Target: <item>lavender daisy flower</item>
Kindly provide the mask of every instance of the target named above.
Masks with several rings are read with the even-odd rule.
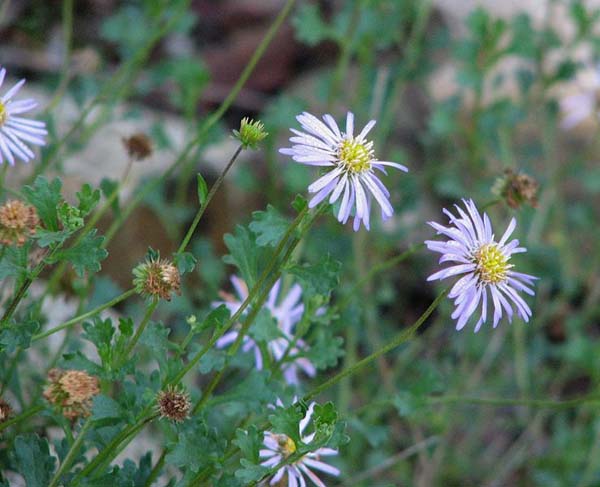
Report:
[[[338,451],[330,448],[322,447],[305,455],[293,462],[280,468],[267,484],[272,485],[278,484],[286,475],[288,487],[303,487],[307,486],[304,476],[311,480],[314,484],[320,487],[325,487],[325,483],[310,469],[316,470],[339,477],[340,470],[320,460],[322,456],[337,455]],[[297,447],[294,441],[285,434],[276,434],[266,430],[263,442],[265,449],[260,449],[260,457],[265,459],[260,465],[270,468],[275,466],[297,451]],[[303,443],[308,444],[313,440],[315,433],[305,434],[306,429],[311,420],[315,405],[313,401],[309,407],[305,416],[299,423],[300,436]]]
[[[299,384],[298,372],[301,370],[310,377],[314,377],[316,373],[316,367],[308,359],[299,355],[302,350],[307,350],[308,346],[303,340],[297,339],[292,347],[294,327],[300,320],[304,311],[304,306],[301,302],[302,288],[297,284],[293,286],[285,297],[279,301],[280,281],[279,279],[270,291],[269,296],[264,306],[277,322],[281,336],[267,343],[268,350],[275,362],[280,362],[286,355],[286,362],[282,364],[284,378],[288,384]],[[248,290],[245,282],[236,276],[232,276],[231,281],[238,297],[223,294],[224,300],[213,304],[217,305],[225,304],[232,314],[236,312],[248,296]],[[256,368],[261,371],[263,367],[263,359],[261,350],[257,343],[247,335],[243,338],[242,350],[245,352],[254,351]],[[238,330],[231,330],[220,338],[216,343],[217,348],[223,348],[233,343],[237,338]]]
[[[563,130],[570,130],[594,116],[598,117],[598,95],[600,91],[600,64],[595,67],[587,67],[579,76],[579,82],[580,88],[579,92],[565,96],[559,100],[559,106],[563,116],[560,125]]]
[[[489,296],[493,305],[493,327],[496,327],[505,311],[511,322],[514,309],[526,323],[531,316],[531,311],[518,292],[522,291],[530,295],[535,295],[531,287],[536,277],[513,271],[513,265],[508,262],[513,254],[525,252],[525,248],[519,246],[519,241],[515,239],[508,241],[516,226],[516,219],[512,219],[501,239],[496,243],[488,215],[484,213],[483,219],[472,200],[463,200],[467,212],[455,204],[459,218],[444,208],[443,212],[449,217],[451,226],[446,227],[434,222],[428,222],[439,234],[444,235],[451,240],[445,241],[426,241],[427,249],[443,254],[438,263],[452,262],[452,265],[429,276],[428,281],[441,280],[452,276],[463,275],[452,288],[449,294],[456,307],[451,317],[457,320],[456,329],[461,330],[481,304],[481,314],[475,328],[476,333],[487,320]]]
[[[325,167],[327,172],[308,187],[308,191],[315,194],[309,203],[310,209],[329,197],[329,204],[335,203],[341,197],[341,202],[337,216],[338,221],[346,223],[354,207],[355,213],[353,229],[357,231],[362,223],[369,231],[371,202],[373,196],[381,208],[383,221],[392,216],[393,210],[389,200],[390,194],[374,170],[386,174],[385,167],[392,167],[407,172],[407,168],[399,163],[377,160],[374,156],[373,143],[365,138],[376,122],[371,119],[358,135],[354,136],[354,116],[351,112],[347,113],[345,132],[342,132],[331,115],[327,114],[323,116],[324,123],[312,114],[305,112],[296,117],[305,132],[290,129],[296,135],[289,139],[294,145],[290,148],[280,148],[280,153],[292,156],[294,161],[307,165]]]
[[[32,99],[27,99],[15,101],[13,98],[26,81],[22,79],[6,92],[0,99],[0,164],[6,160],[13,166],[15,162],[15,156],[25,162],[34,158],[34,153],[24,142],[40,146],[46,145],[44,138],[47,134],[45,123],[17,116],[31,110],[37,106],[37,102]],[[3,67],[0,71],[0,88],[4,82],[6,71]]]

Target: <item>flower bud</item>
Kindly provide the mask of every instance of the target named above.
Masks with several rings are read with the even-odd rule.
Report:
[[[188,418],[191,406],[189,395],[183,391],[169,386],[166,391],[160,391],[157,396],[157,405],[158,411],[161,417],[177,422],[181,422]]]
[[[516,173],[511,169],[506,169],[504,176],[497,179],[492,189],[493,193],[503,198],[510,207],[516,209],[524,204],[528,204],[533,207],[537,207],[537,193],[539,185],[535,179],[523,173]]]
[[[7,245],[13,245],[22,246],[31,235],[35,234],[36,227],[39,225],[39,219],[35,208],[18,200],[9,200],[0,207],[0,243]]]
[[[0,399],[0,423],[7,421],[12,414],[13,412],[11,406],[5,401],[1,398]]]
[[[262,122],[253,120],[246,117],[241,120],[240,130],[233,130],[234,137],[239,140],[244,148],[257,149],[258,144],[268,136],[268,132],[264,131],[264,125]]]
[[[133,269],[134,278],[133,283],[138,293],[146,297],[153,297],[163,299],[170,301],[172,292],[180,294],[180,275],[176,266],[168,260],[152,257]]]
[[[48,373],[48,378],[50,383],[44,391],[43,395],[48,401],[61,409],[64,416],[69,419],[74,420],[80,417],[87,417],[90,413],[92,398],[100,392],[98,379],[83,371],[75,370],[71,370],[63,371],[59,369],[51,369]]]
[[[140,132],[134,134],[129,137],[123,137],[122,141],[126,149],[129,156],[132,160],[139,161],[143,160],[151,156],[153,152],[153,147],[151,139],[145,134]]]

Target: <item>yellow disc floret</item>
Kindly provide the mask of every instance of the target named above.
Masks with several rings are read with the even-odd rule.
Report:
[[[499,247],[496,243],[489,243],[483,245],[476,250],[473,255],[474,262],[477,266],[475,272],[484,283],[494,284],[506,280],[507,271],[513,266],[508,263],[509,258],[502,253]]]
[[[284,457],[286,458],[295,453],[297,448],[295,442],[291,438],[286,435],[279,435],[277,439],[278,444]]]
[[[6,108],[6,107],[0,100],[0,126],[1,126],[6,122],[8,115]]]
[[[354,139],[344,139],[341,143],[338,150],[338,156],[340,164],[344,166],[347,171],[355,174],[364,172],[370,169],[373,158],[372,142],[361,141]]]

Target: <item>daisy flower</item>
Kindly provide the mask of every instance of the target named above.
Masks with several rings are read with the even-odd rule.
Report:
[[[34,158],[34,153],[24,142],[40,146],[46,145],[44,138],[47,134],[45,123],[18,116],[18,115],[29,111],[37,106],[37,102],[33,99],[13,100],[14,97],[26,81],[22,79],[0,97],[0,164],[6,160],[13,166],[16,157],[26,162]],[[4,82],[6,71],[3,67],[0,71],[0,88]]]
[[[505,311],[511,322],[514,310],[526,323],[531,316],[531,310],[519,294],[520,290],[530,295],[535,295],[531,287],[536,277],[514,271],[510,259],[513,254],[525,252],[525,248],[519,246],[519,241],[515,239],[508,241],[516,226],[516,220],[513,218],[500,240],[496,242],[488,216],[484,213],[482,217],[472,200],[463,200],[466,211],[456,205],[457,217],[445,208],[443,212],[448,216],[450,225],[446,227],[434,222],[428,222],[439,234],[448,237],[449,241],[425,241],[428,249],[442,254],[439,263],[449,262],[453,264],[429,276],[428,281],[441,280],[449,277],[461,275],[450,291],[449,298],[454,299],[455,307],[452,318],[457,320],[456,329],[461,330],[480,306],[481,314],[475,328],[476,333],[486,321],[488,314],[488,300],[493,304],[493,327],[496,327]]]
[[[321,457],[326,456],[337,455],[338,451],[330,448],[322,447],[305,455],[293,462],[278,469],[271,479],[267,484],[272,485],[278,484],[286,475],[288,487],[303,487],[307,486],[304,476],[311,480],[314,484],[320,487],[325,487],[325,483],[310,469],[316,470],[339,477],[340,470],[322,461]],[[260,457],[264,459],[260,465],[271,468],[279,464],[291,455],[296,452],[297,447],[294,441],[285,434],[276,434],[266,430],[264,434],[263,444],[265,448],[260,450]],[[315,433],[305,434],[306,429],[311,420],[315,405],[313,401],[309,407],[305,416],[299,423],[299,430],[301,439],[304,444],[310,444],[314,437]]]
[[[338,221],[346,223],[354,209],[354,222],[353,227],[356,232],[362,223],[368,231],[370,224],[370,211],[372,199],[375,198],[381,209],[383,221],[392,216],[393,210],[389,200],[390,194],[378,176],[376,171],[386,174],[385,167],[391,167],[407,172],[407,168],[399,163],[377,160],[374,156],[373,143],[365,138],[376,122],[372,119],[355,137],[354,132],[354,115],[349,111],[346,118],[345,132],[342,132],[331,115],[325,114],[322,121],[310,113],[304,112],[296,117],[305,132],[290,129],[296,135],[289,139],[294,145],[290,148],[283,148],[278,152],[291,156],[294,161],[307,165],[323,167],[327,172],[308,187],[308,191],[315,194],[309,202],[309,208],[314,207],[327,198],[332,205],[342,197],[337,216]]]
[[[598,116],[598,95],[600,91],[600,64],[594,68],[589,67],[582,71],[579,76],[580,92],[565,96],[559,100],[559,107],[563,116],[560,125],[563,130],[570,130],[593,116]]]
[[[300,369],[309,376],[314,377],[316,373],[316,369],[309,359],[299,356],[301,350],[305,350],[309,347],[303,340],[297,339],[291,349],[287,351],[294,339],[293,333],[294,327],[300,320],[304,311],[304,306],[301,302],[302,289],[298,284],[294,285],[283,299],[279,300],[281,282],[278,280],[271,290],[264,306],[277,322],[281,336],[267,343],[267,349],[276,363],[286,356],[286,362],[282,364],[284,378],[288,384],[299,384],[298,373]],[[226,304],[231,314],[235,314],[248,295],[248,289],[246,283],[237,276],[232,276],[231,281],[238,297],[233,296],[223,293],[224,301],[214,303],[215,305]],[[255,358],[256,369],[263,370],[263,359],[260,347],[250,336],[246,335],[243,339],[242,351],[246,352],[253,351]],[[217,348],[223,348],[233,343],[238,338],[238,330],[232,330],[223,335],[216,343]]]

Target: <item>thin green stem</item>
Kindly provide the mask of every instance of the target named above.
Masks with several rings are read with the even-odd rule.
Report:
[[[136,293],[136,290],[133,288],[92,310],[78,316],[44,332],[33,336],[32,338],[32,342],[42,339],[55,333],[71,326],[88,318],[97,314],[105,309],[109,308],[127,299]]]
[[[47,113],[54,109],[62,98],[67,89],[71,75],[70,70],[72,46],[73,22],[73,10],[74,0],[63,0],[62,9],[62,14],[63,20],[62,24],[63,36],[63,64],[61,72],[61,76],[56,90],[52,99],[44,111]]]
[[[49,487],[56,487],[59,483],[62,476],[69,468],[76,457],[82,444],[86,434],[87,430],[91,427],[92,423],[91,418],[88,418],[85,422],[80,431],[75,441],[72,445],[63,461],[50,482]]]
[[[135,333],[117,364],[117,367],[121,365],[125,361],[126,361],[129,355],[134,348],[150,320],[152,315],[159,303],[159,300],[155,298],[152,302],[147,308],[146,312]]]
[[[181,253],[184,252],[191,239],[196,228],[206,209],[219,188],[228,172],[243,149],[243,145],[240,145],[233,155],[225,168],[211,188],[206,198],[206,201],[199,208],[192,223],[189,228],[187,233],[178,249],[177,253]]]
[[[346,296],[337,306],[340,310],[344,309],[348,306],[359,289],[370,282],[377,274],[391,269],[425,247],[425,243],[413,244],[405,251],[393,257],[370,268],[370,269],[364,276],[357,280]]]
[[[360,370],[371,363],[379,357],[396,348],[412,338],[415,332],[419,329],[448,293],[450,288],[447,288],[439,295],[413,325],[397,334],[396,337],[384,346],[351,366],[343,370],[314,389],[304,396],[304,400],[308,401],[346,377],[352,376]]]
[[[435,404],[462,403],[469,404],[501,407],[510,406],[524,406],[540,408],[559,409],[569,409],[583,404],[600,402],[600,396],[586,396],[572,399],[562,400],[534,399],[506,398],[489,398],[461,396],[446,395],[448,396],[433,397],[429,398],[428,402]]]
[[[159,475],[165,463],[165,458],[168,451],[167,449],[163,449],[162,453],[147,479],[144,485],[146,487],[152,487],[152,485]]]
[[[32,407],[18,415],[4,422],[0,423],[0,432],[7,428],[11,426],[19,423],[37,414],[45,409],[45,405],[38,405]]]
[[[226,111],[232,104],[254,70],[258,62],[262,57],[282,24],[289,14],[296,0],[288,0],[261,42],[232,89],[228,95],[215,112],[203,122],[199,129],[196,137],[188,143],[173,164],[158,178],[148,183],[137,192],[105,234],[106,239],[104,243],[105,248],[112,239],[123,222],[128,218],[131,213],[143,200],[149,194],[156,190],[163,180],[167,179],[179,166],[185,162],[189,154],[195,146],[201,143],[210,130],[221,118]]]

